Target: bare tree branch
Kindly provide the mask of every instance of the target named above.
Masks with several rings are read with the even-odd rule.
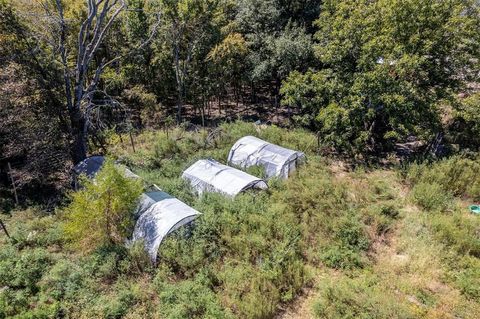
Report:
[[[113,108],[120,108],[120,104],[105,92],[98,89],[103,71],[115,62],[141,49],[151,42],[155,35],[160,24],[160,15],[156,13],[157,19],[147,39],[125,54],[119,55],[107,61],[104,57],[96,66],[95,72],[91,76],[89,70],[92,66],[92,62],[105,39],[114,22],[127,6],[125,0],[87,0],[87,16],[82,22],[78,31],[75,66],[73,70],[68,64],[67,35],[68,30],[64,15],[62,0],[55,0],[57,15],[51,13],[49,5],[45,2],[44,6],[47,16],[59,29],[57,42],[54,47],[58,47],[58,54],[64,70],[64,82],[67,108],[69,112],[73,139],[72,154],[75,163],[81,160],[86,156],[87,137],[91,129],[100,130],[105,127],[100,122],[101,118],[100,111],[106,107]]]

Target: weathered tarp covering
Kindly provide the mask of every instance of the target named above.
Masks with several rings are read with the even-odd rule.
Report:
[[[237,141],[232,147],[228,156],[228,164],[245,168],[256,165],[263,166],[268,178],[276,176],[283,178],[288,178],[289,174],[294,171],[298,165],[305,161],[306,158],[304,153],[292,150],[273,144],[252,136],[245,136]]]
[[[121,164],[117,164],[116,167],[121,170],[123,170],[124,174],[125,177],[133,179],[140,179],[140,177],[134,173],[128,168],[125,165]]]
[[[78,177],[83,174],[90,178],[94,178],[103,165],[105,161],[105,156],[91,156],[74,166],[72,170],[74,175],[73,182],[73,186],[76,190],[80,186],[79,184]],[[139,179],[141,178],[133,172],[125,166],[121,164],[116,164],[116,167],[120,170],[124,172],[124,176],[128,178]]]
[[[82,161],[73,167],[73,171],[77,176],[83,174],[92,179],[95,175],[101,168],[105,160],[106,159],[102,156],[91,156]]]
[[[164,192],[159,191],[144,193],[142,196],[136,214],[139,217],[136,223],[132,239],[133,241],[144,240],[145,248],[153,262],[155,262],[160,244],[165,237],[180,227],[189,223],[195,219],[200,213],[186,204]]]
[[[234,196],[243,191],[251,188],[264,189],[268,188],[267,184],[263,180],[235,168],[224,165],[210,159],[206,160],[200,160],[195,163],[184,171],[182,177],[190,182],[193,188],[200,194],[204,192],[218,192],[233,196]]]

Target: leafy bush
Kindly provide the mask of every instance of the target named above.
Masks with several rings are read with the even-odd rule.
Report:
[[[103,318],[110,319],[121,318],[126,315],[130,308],[134,306],[138,302],[138,297],[135,290],[132,286],[121,284],[117,284],[114,288],[114,296],[101,296],[97,302],[100,307],[100,312]]]
[[[30,293],[36,293],[38,290],[38,283],[41,278],[48,268],[52,263],[52,257],[45,249],[41,248],[34,249],[30,251],[25,251],[20,253],[12,247],[4,247],[0,252],[0,286],[16,289],[24,289]]]
[[[425,221],[428,228],[431,232],[433,238],[442,244],[442,256],[448,267],[448,272],[452,281],[466,297],[473,300],[478,299],[479,295],[478,285],[480,278],[479,268],[480,264],[480,240],[478,236],[480,228],[480,220],[475,216],[470,214],[462,205],[458,205],[448,213],[435,215]],[[412,190],[412,198],[416,203],[429,210],[445,210],[454,200],[453,195],[478,199],[479,194],[478,190],[480,183],[478,172],[480,161],[459,157],[453,157],[430,165],[412,165],[407,173],[407,180],[415,185]]]
[[[37,248],[20,252],[11,246],[3,247],[0,251],[0,318],[8,318],[20,313],[27,312],[31,318],[48,318],[47,314],[53,315],[56,311],[56,306],[52,305],[48,307],[40,306],[33,310],[29,311],[29,305],[35,298],[40,289],[39,283],[41,279],[53,262],[52,256],[43,248]]]
[[[423,208],[430,211],[434,210],[438,210],[442,211],[448,208],[451,204],[453,199],[452,196],[445,192],[445,191],[440,184],[436,183],[421,182],[415,185],[412,190],[411,196],[414,202],[419,205]]]
[[[472,300],[478,300],[480,297],[480,259],[470,256],[465,256],[459,260],[455,260],[455,265],[457,269],[453,270],[452,271],[456,285],[457,285],[462,293],[463,294]]]
[[[169,131],[169,138],[177,142],[174,150],[167,145],[155,148],[155,144],[168,143],[163,132],[145,132],[137,137],[137,153],[124,153],[124,149],[115,151],[140,175],[203,213],[192,226],[180,228],[162,242],[158,267],[153,268],[140,243],[127,248],[122,245],[103,245],[89,249],[87,255],[61,249],[59,219],[34,210],[5,217],[15,241],[13,246],[0,239],[0,279],[14,283],[17,277],[31,277],[20,285],[3,289],[0,282],[0,317],[22,316],[138,318],[153,317],[268,318],[277,314],[279,305],[293,300],[319,271],[338,277],[339,284],[318,285],[322,288],[317,308],[319,317],[329,318],[354,316],[383,318],[397,310],[400,318],[408,318],[403,299],[397,300],[386,282],[368,274],[376,269],[377,243],[390,238],[384,235],[392,229],[399,232],[401,223],[410,213],[400,208],[403,203],[396,182],[398,177],[393,171],[357,169],[353,172],[336,173],[337,166],[329,166],[327,160],[315,155],[317,143],[314,135],[298,129],[290,130],[238,122],[223,125],[218,134],[210,137],[178,128]],[[200,157],[225,159],[232,144],[244,134],[251,134],[289,147],[306,150],[309,161],[289,180],[269,179],[270,190],[261,192],[249,191],[232,199],[210,192],[198,198],[180,177],[181,171]],[[430,231],[429,240],[434,239],[447,253],[441,254],[448,265],[447,281],[463,293],[457,297],[463,300],[477,296],[478,268],[475,215],[450,210],[448,214],[435,214],[435,219],[422,215],[421,237]],[[16,268],[15,256],[32,253],[40,249],[47,253],[47,262],[40,268],[40,259],[28,259],[40,269],[30,274],[7,271]],[[433,308],[431,294],[413,288],[410,292]],[[432,181],[422,179],[428,166],[419,166],[415,183]],[[159,166],[153,164],[153,157],[160,156]],[[90,194],[94,200],[100,200],[98,194]],[[323,287],[330,287],[330,294]]]
[[[40,283],[43,294],[57,300],[61,300],[65,299],[70,300],[75,300],[80,289],[87,285],[88,276],[85,270],[81,268],[78,264],[68,260],[62,260],[58,262],[45,274]]]
[[[133,218],[134,208],[142,191],[140,181],[131,179],[124,177],[122,173],[116,169],[112,160],[107,160],[96,176],[95,181],[86,180],[83,182],[84,188],[77,192],[71,194],[72,203],[65,209],[65,237],[69,240],[74,243],[75,247],[80,249],[85,252],[91,251],[103,245],[118,244],[123,243],[124,239],[131,234],[134,220]]]
[[[326,250],[320,257],[322,261],[326,266],[337,269],[350,269],[359,268],[363,267],[364,263],[364,259],[357,250],[350,249],[346,247],[340,246],[329,246]]]
[[[480,239],[479,235],[480,227],[480,220],[474,216],[465,216],[463,211],[456,211],[451,214],[445,215],[446,214],[437,215],[429,221],[435,233],[435,237],[448,247],[455,250],[459,255],[470,255],[480,259]]]
[[[176,283],[171,283],[167,282],[161,277],[156,279],[156,288],[159,294],[160,302],[160,313],[166,318],[178,319],[189,318],[225,318],[230,316],[223,310],[217,297],[210,287],[211,284],[206,276],[201,275],[192,280],[186,280]]]
[[[376,277],[367,275],[361,275],[360,277],[353,279],[346,277],[337,278],[325,284],[322,288],[319,300],[314,305],[314,313],[317,318],[331,319],[336,318],[354,319],[361,318],[365,319],[370,318],[386,319],[393,318],[416,318],[415,313],[411,311],[411,307],[399,301],[397,296],[392,292],[387,290],[376,282]]]
[[[370,241],[362,225],[355,215],[348,214],[338,219],[333,227],[333,242],[329,243],[326,247],[320,258],[325,265],[332,268],[341,269],[352,269],[362,267],[365,263],[365,257],[362,256],[362,252],[368,250],[370,243]]]
[[[457,196],[465,196],[470,197],[475,200],[480,200],[480,176],[478,173],[480,170],[480,160],[464,158],[459,156],[455,156],[453,157],[433,164],[428,166],[416,164],[411,166],[407,173],[407,180],[413,184],[417,184],[421,182],[430,183],[436,183],[441,186],[443,190]]]
[[[367,250],[369,246],[369,240],[361,223],[357,220],[355,215],[350,216],[346,215],[337,221],[337,225],[335,231],[335,239],[340,242],[343,247],[349,248],[355,250]]]
[[[449,130],[453,138],[453,142],[460,144],[462,147],[472,149],[478,149],[480,146],[480,130],[479,126],[480,120],[480,114],[479,110],[480,102],[480,93],[476,93],[464,99],[457,105],[453,114],[452,124],[450,125]]]

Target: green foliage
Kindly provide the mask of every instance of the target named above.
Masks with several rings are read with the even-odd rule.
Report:
[[[472,198],[474,200],[480,200],[480,177],[478,173],[480,170],[480,161],[477,159],[470,159],[457,156],[441,161],[427,167],[424,165],[412,165],[407,172],[407,178],[411,183],[416,184],[422,182],[436,184],[440,185],[445,192],[458,196],[464,196]]]
[[[130,235],[133,228],[133,220],[134,208],[142,191],[140,181],[124,177],[121,171],[117,170],[112,160],[107,160],[93,181],[84,179],[83,184],[84,188],[71,194],[71,202],[65,210],[65,237],[74,243],[75,247],[87,252],[104,245],[115,244],[121,244]]]
[[[464,216],[460,211],[456,211],[452,214],[444,215],[439,215],[432,219],[431,225],[435,233],[436,238],[450,248],[460,255],[470,255],[480,259],[480,239],[477,232],[480,228],[480,222],[476,216]]]
[[[480,97],[480,93],[476,93],[460,101],[456,107],[453,114],[453,122],[449,129],[453,137],[453,142],[458,143],[465,148],[474,149],[480,147]]]
[[[364,260],[358,251],[342,246],[331,246],[327,248],[325,252],[321,254],[320,258],[325,265],[332,268],[339,269],[349,269],[360,268],[364,266]]]
[[[37,210],[15,213],[4,218],[14,240],[9,242],[0,232],[0,317],[29,316],[67,316],[120,318],[186,318],[270,318],[278,313],[279,306],[293,301],[306,286],[319,287],[314,310],[318,317],[403,318],[435,316],[434,310],[465,317],[475,313],[475,301],[478,296],[478,218],[454,205],[448,213],[420,214],[408,210],[410,197],[403,195],[405,191],[398,181],[399,175],[392,170],[359,168],[351,172],[317,155],[316,135],[301,129],[287,129],[237,122],[222,125],[217,135],[207,138],[207,133],[175,128],[167,132],[144,132],[137,137],[136,153],[118,145],[110,150],[149,183],[154,183],[203,213],[190,227],[181,227],[162,242],[157,268],[152,266],[140,243],[127,248],[122,245],[101,245],[83,254],[63,249],[60,219]],[[232,144],[243,135],[255,135],[278,144],[305,151],[309,160],[288,180],[270,180],[268,191],[248,191],[232,199],[210,192],[198,198],[179,176],[187,166],[202,157],[225,159]],[[443,182],[453,185],[463,192],[467,184],[455,179],[430,180],[432,170],[444,162],[430,166],[413,166],[407,175],[411,184],[436,182],[444,193]],[[422,240],[433,250],[432,256],[419,244]],[[91,201],[99,201],[102,197],[96,192],[90,194]],[[438,297],[446,291],[451,300]],[[102,175],[97,175],[97,187],[102,183]],[[250,172],[260,174],[262,169],[255,167]],[[410,241],[398,236],[401,231]]]
[[[87,279],[88,273],[78,265],[78,264],[68,260],[59,261],[49,269],[48,273],[45,274],[40,283],[42,291],[45,295],[56,300],[75,300],[83,288],[87,286],[89,280]]]
[[[480,259],[478,257],[466,256],[456,261],[455,267],[452,273],[456,284],[462,293],[473,300],[478,300],[480,297]]]
[[[22,312],[28,308],[31,298],[35,296],[39,291],[39,281],[53,263],[53,256],[47,252],[44,248],[38,248],[27,251],[19,251],[12,247],[7,246],[0,249],[0,284],[2,288],[0,291],[0,318],[7,318]],[[42,318],[46,318],[48,314],[55,314],[55,304],[47,308],[43,305],[25,314],[28,316]]]
[[[52,256],[44,249],[40,248],[30,251],[22,253],[17,255],[18,251],[13,248],[8,249],[6,248],[1,251],[0,272],[0,285],[15,289],[24,289],[28,292],[35,293],[38,289],[37,283],[43,274],[52,262]]]
[[[436,183],[430,183],[422,182],[417,184],[413,187],[411,195],[414,202],[419,205],[423,208],[430,211],[434,210],[438,210],[443,211],[448,208],[451,204],[453,199],[452,196],[445,192],[440,184]]]
[[[156,288],[158,292],[161,303],[161,314],[167,318],[177,319],[184,318],[229,318],[228,314],[222,308],[216,294],[211,290],[208,278],[202,275],[198,275],[194,280],[186,280],[179,283],[170,283],[166,282],[161,279],[157,282]]]
[[[461,70],[460,65],[470,65],[472,71],[479,52],[477,39],[480,35],[476,26],[479,22],[478,5],[473,1],[454,0],[450,1],[430,1],[422,0],[400,1],[379,1],[326,1],[316,23],[319,31],[314,35],[318,43],[315,47],[317,59],[322,64],[322,69],[305,73],[292,73],[283,86],[284,104],[303,107],[306,116],[304,120],[318,126],[326,143],[343,151],[366,152],[388,147],[393,142],[412,134],[427,135],[439,125],[439,112],[436,105],[441,98],[452,96],[449,92],[461,89],[462,85],[457,76]],[[475,54],[471,49],[470,45],[478,49]]]
[[[351,269],[361,267],[363,267],[365,263],[365,259],[360,252],[368,250],[370,243],[362,224],[353,214],[347,214],[347,215],[340,217],[335,223],[333,227],[334,242],[325,247],[325,252],[322,253],[320,258],[326,266],[338,269]]]
[[[448,213],[438,213],[429,218],[425,223],[432,233],[432,237],[442,245],[443,258],[448,266],[448,276],[455,286],[468,298],[473,300],[480,295],[477,287],[480,277],[478,270],[480,265],[480,241],[478,237],[478,232],[480,228],[480,221],[478,217],[468,212],[463,204],[452,205],[459,199],[452,196],[466,197],[468,201],[472,199],[478,199],[478,187],[479,183],[478,174],[478,161],[457,156],[429,165],[412,165],[406,173],[407,181],[414,185],[411,197],[416,203],[428,210],[443,210],[447,207],[451,208]]]
[[[355,220],[355,216],[350,216],[346,215],[348,216],[342,218],[337,221],[337,229],[339,230],[334,230],[336,239],[344,246],[356,250],[364,250],[368,249],[369,245],[369,241],[361,224],[358,220]]]
[[[377,283],[375,276],[371,275],[361,275],[360,277],[353,279],[346,277],[337,278],[327,283],[321,290],[320,299],[314,304],[314,313],[317,318],[347,318],[351,319],[356,318],[377,318],[381,319],[394,318],[416,318],[415,313],[406,304],[399,302],[398,297],[392,292],[387,290]]]

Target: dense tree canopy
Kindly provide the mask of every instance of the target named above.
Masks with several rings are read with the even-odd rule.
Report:
[[[293,72],[283,86],[284,104],[301,107],[306,113],[303,119],[317,126],[324,139],[336,147],[347,149],[351,146],[358,150],[373,150],[410,135],[427,134],[438,131],[440,100],[450,99],[464,87],[467,81],[478,75],[479,47],[479,10],[477,2],[460,0],[444,1],[325,1],[319,18],[315,23],[318,29],[315,35],[315,53],[321,68],[302,74]]]

